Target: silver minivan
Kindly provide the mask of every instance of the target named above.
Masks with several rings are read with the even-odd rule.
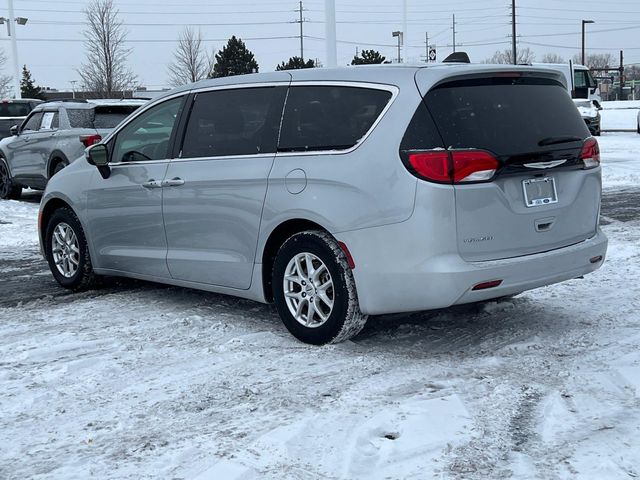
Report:
[[[358,334],[369,315],[426,310],[506,296],[584,275],[603,263],[608,242],[598,226],[601,191],[600,152],[567,92],[562,73],[534,67],[451,63],[429,66],[384,66],[287,71],[207,80],[176,89],[142,107],[100,143],[86,150],[86,161],[76,161],[51,179],[41,202],[39,224],[42,250],[58,283],[70,289],[85,289],[100,275],[124,276],[222,293],[275,304],[286,327],[297,339],[314,344],[338,342]]]

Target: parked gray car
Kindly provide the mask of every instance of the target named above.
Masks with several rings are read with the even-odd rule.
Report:
[[[598,144],[579,115],[558,72],[527,66],[475,65],[452,63],[430,66],[378,66],[265,73],[203,81],[176,89],[140,109],[98,144],[87,149],[85,161],[77,161],[52,178],[41,201],[39,227],[42,250],[58,283],[69,289],[87,288],[98,275],[124,276],[222,293],[264,302],[274,302],[287,329],[300,340],[314,344],[343,341],[360,332],[369,315],[426,310],[496,298],[582,276],[597,269],[604,260],[608,241],[598,227],[601,187]]]
[[[0,140],[0,198],[19,198],[23,188],[29,188],[43,190],[51,177],[77,158],[82,156],[86,147],[98,142],[131,113],[147,102],[143,100],[119,100],[89,100],[56,101],[41,103],[35,107],[19,127],[14,125],[11,129],[12,136]]]
[[[0,139],[11,136],[10,130],[12,126],[21,124],[29,114],[33,108],[34,108],[43,101],[42,100],[36,99],[5,99],[0,102]]]

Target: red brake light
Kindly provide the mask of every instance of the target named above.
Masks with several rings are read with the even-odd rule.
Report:
[[[581,153],[581,158],[584,163],[584,168],[587,169],[594,168],[600,165],[600,154],[599,145],[597,141],[594,137],[588,137],[584,142],[583,147]]]
[[[499,162],[491,153],[480,150],[434,150],[434,151],[410,153],[408,159],[413,170],[419,177],[436,182],[447,183],[461,183],[491,180],[499,166]]]
[[[86,148],[87,147],[88,147],[95,144],[100,142],[102,139],[101,135],[97,134],[92,134],[90,135],[80,135],[80,140]]]
[[[479,290],[483,290],[497,287],[498,286],[502,283],[502,280],[496,280],[492,281],[489,281],[480,283],[473,286],[472,290],[476,291]]]
[[[449,183],[451,180],[449,172],[449,153],[444,150],[437,150],[435,151],[413,153],[409,154],[409,162],[418,175],[426,179],[439,182],[445,182]]]

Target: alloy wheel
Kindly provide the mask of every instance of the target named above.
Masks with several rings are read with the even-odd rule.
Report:
[[[66,223],[62,222],[57,224],[53,232],[52,239],[52,253],[54,263],[58,272],[66,278],[72,278],[78,270],[80,262],[80,250],[78,238],[71,226]]]
[[[295,255],[289,262],[286,268],[283,282],[285,302],[295,320],[306,327],[316,328],[324,324],[328,319],[332,312],[335,299],[335,293],[333,281],[326,265],[320,258],[310,253],[304,252]]]

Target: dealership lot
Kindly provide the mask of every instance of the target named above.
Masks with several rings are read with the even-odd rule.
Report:
[[[587,277],[523,294],[513,299],[440,311],[374,318],[353,342],[318,348],[298,343],[285,331],[273,307],[207,293],[124,280],[110,280],[100,289],[73,295],[57,287],[39,253],[35,228],[39,196],[28,192],[23,201],[0,201],[0,430],[8,441],[0,451],[0,478],[70,477],[123,478],[398,478],[485,478],[489,477],[546,478],[595,475],[599,478],[626,478],[640,475],[636,437],[640,431],[640,285],[640,134],[616,133],[601,136],[604,193],[601,222],[610,242],[606,265]]]

